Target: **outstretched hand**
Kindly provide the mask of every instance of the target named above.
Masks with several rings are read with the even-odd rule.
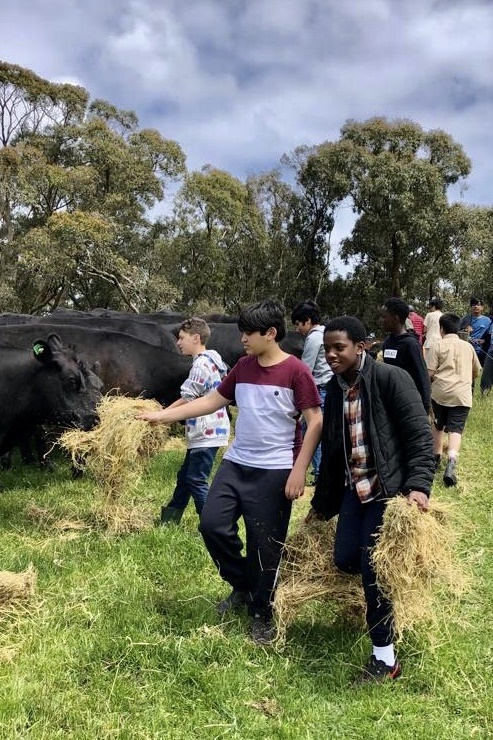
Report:
[[[147,421],[152,424],[165,423],[166,421],[164,417],[163,411],[152,411],[150,412],[143,412],[135,415],[134,419],[140,420]]]

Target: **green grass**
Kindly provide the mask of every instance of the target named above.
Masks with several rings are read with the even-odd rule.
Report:
[[[198,534],[196,516],[191,505],[180,527],[158,528],[137,534],[109,538],[100,530],[60,531],[27,515],[30,502],[52,511],[56,519],[90,520],[94,484],[88,479],[72,482],[67,465],[61,459],[54,474],[19,468],[3,474],[0,496],[0,569],[22,571],[32,562],[38,573],[36,595],[25,607],[0,615],[0,738],[27,738],[49,740],[56,738],[169,738],[173,740],[223,738],[247,740],[314,740],[320,738],[402,740],[493,738],[493,527],[491,449],[493,398],[475,400],[460,456],[458,489],[445,490],[437,479],[434,496],[456,502],[466,522],[460,546],[474,573],[473,589],[462,601],[459,620],[446,624],[431,643],[423,633],[405,639],[399,649],[404,677],[391,685],[351,688],[351,678],[370,652],[368,638],[350,625],[331,619],[326,604],[311,605],[288,631],[287,645],[282,651],[256,647],[249,641],[246,618],[238,615],[222,623],[215,613],[215,602],[229,590],[218,577]],[[140,489],[141,506],[157,514],[170,495],[182,453],[174,451],[155,458]],[[294,520],[304,508],[298,505]]]

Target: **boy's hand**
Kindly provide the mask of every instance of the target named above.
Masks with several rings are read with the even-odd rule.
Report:
[[[297,499],[303,495],[305,486],[305,472],[299,473],[293,468],[287,480],[285,488],[285,495],[289,500],[293,500]]]
[[[150,422],[151,424],[166,423],[166,419],[163,411],[156,411],[152,412],[144,412],[137,414],[134,418],[136,419]]]
[[[429,506],[429,501],[428,496],[422,492],[412,490],[407,496],[407,500],[410,505],[415,502],[420,510],[424,511],[428,510]]]

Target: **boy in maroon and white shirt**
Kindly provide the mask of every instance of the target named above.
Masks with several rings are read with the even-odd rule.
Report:
[[[269,299],[248,306],[241,312],[238,323],[247,356],[240,360],[213,393],[179,408],[141,414],[139,418],[155,423],[180,421],[191,416],[201,416],[234,401],[238,409],[234,440],[225,454],[213,481],[201,515],[200,530],[207,548],[223,579],[231,585],[232,593],[217,605],[221,614],[246,605],[252,620],[252,637],[256,642],[265,643],[273,641],[275,634],[272,618],[272,604],[282,549],[287,534],[292,502],[303,494],[306,472],[320,438],[322,423],[319,394],[309,368],[297,358],[284,352],[279,345],[286,333],[284,308],[278,301]],[[238,534],[238,519],[244,518],[246,534],[246,555],[242,555],[243,544]],[[301,414],[307,426],[303,439],[301,433]]]

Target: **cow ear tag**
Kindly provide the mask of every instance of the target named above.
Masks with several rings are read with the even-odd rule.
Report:
[[[45,347],[42,343],[36,342],[35,344],[34,342],[32,349],[35,356],[37,357],[44,353],[45,349]]]

